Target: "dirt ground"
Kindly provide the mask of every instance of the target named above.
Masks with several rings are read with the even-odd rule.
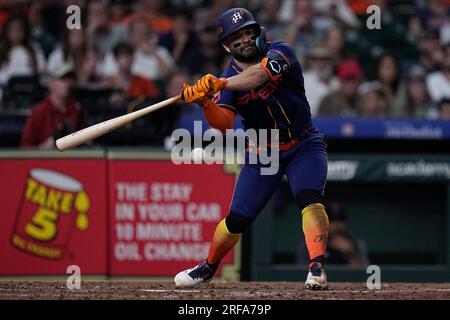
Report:
[[[204,284],[192,289],[177,289],[172,282],[136,281],[82,281],[80,289],[69,290],[64,281],[0,281],[0,300],[11,299],[64,299],[113,300],[127,299],[168,300],[308,300],[325,299],[329,300],[352,299],[385,299],[392,300],[403,299],[412,300],[417,299],[450,300],[450,283],[441,284],[383,283],[381,290],[368,290],[364,283],[330,283],[329,291],[305,291],[301,282],[244,282],[230,283],[212,282],[208,284]]]

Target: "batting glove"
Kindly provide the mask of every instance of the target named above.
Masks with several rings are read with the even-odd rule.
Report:
[[[201,92],[194,87],[196,86],[192,86],[185,84],[184,84],[180,95],[181,99],[187,103],[201,103],[206,97],[205,98],[205,93]]]
[[[211,74],[207,74],[199,79],[194,86],[199,92],[203,92],[205,95],[210,96],[214,95],[214,94],[220,90],[225,88],[228,82],[226,78],[218,78]]]

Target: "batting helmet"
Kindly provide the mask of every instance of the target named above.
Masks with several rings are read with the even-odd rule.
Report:
[[[217,24],[217,31],[219,39],[221,42],[233,33],[245,27],[250,26],[254,26],[260,29],[260,25],[255,20],[252,14],[247,10],[243,8],[232,8],[223,13],[218,19]]]
[[[257,46],[261,52],[265,52],[267,48],[268,43],[264,29],[258,22],[256,22],[252,14],[247,9],[241,8],[232,8],[223,13],[218,19],[217,24],[217,31],[219,39],[222,42],[229,36],[235,32],[245,27],[250,26],[254,26],[258,29],[259,34],[256,40]]]

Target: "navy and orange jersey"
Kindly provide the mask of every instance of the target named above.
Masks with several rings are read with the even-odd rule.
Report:
[[[259,87],[250,91],[238,91],[222,90],[217,93],[214,100],[218,106],[230,109],[241,116],[245,129],[279,129],[279,136],[280,142],[287,142],[297,137],[304,135],[305,130],[310,130],[313,125],[311,118],[310,108],[305,94],[304,83],[301,67],[294,50],[289,44],[279,41],[270,43],[265,55],[261,60],[261,64],[271,78]],[[222,73],[221,77],[230,77],[244,71],[232,60],[226,70]]]

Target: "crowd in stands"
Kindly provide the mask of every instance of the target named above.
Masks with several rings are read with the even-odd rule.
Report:
[[[38,146],[45,148],[54,145],[48,139],[123,112],[129,112],[152,101],[156,102],[178,93],[185,82],[190,83],[206,73],[219,75],[230,60],[218,41],[215,26],[216,18],[227,9],[236,6],[248,8],[266,29],[270,39],[287,41],[295,48],[304,72],[306,93],[313,117],[326,116],[346,116],[380,118],[387,117],[450,120],[450,0],[316,0],[99,0],[62,0],[18,1],[11,0],[0,3],[0,113],[6,110],[28,110],[30,114],[21,141],[21,146]],[[133,137],[159,146],[176,126],[188,107],[179,106],[163,111],[134,124],[138,129],[127,133],[127,144]],[[81,29],[68,30],[66,23],[69,15],[66,10],[71,4],[81,7]],[[380,29],[367,28],[367,7],[373,3],[380,8]],[[40,140],[32,133],[36,124],[46,127]],[[139,124],[144,128],[152,128],[152,134],[159,136],[152,141],[145,138],[150,134],[139,129]],[[55,113],[50,120],[39,120],[45,110]],[[120,139],[111,136],[105,143],[120,144]]]

